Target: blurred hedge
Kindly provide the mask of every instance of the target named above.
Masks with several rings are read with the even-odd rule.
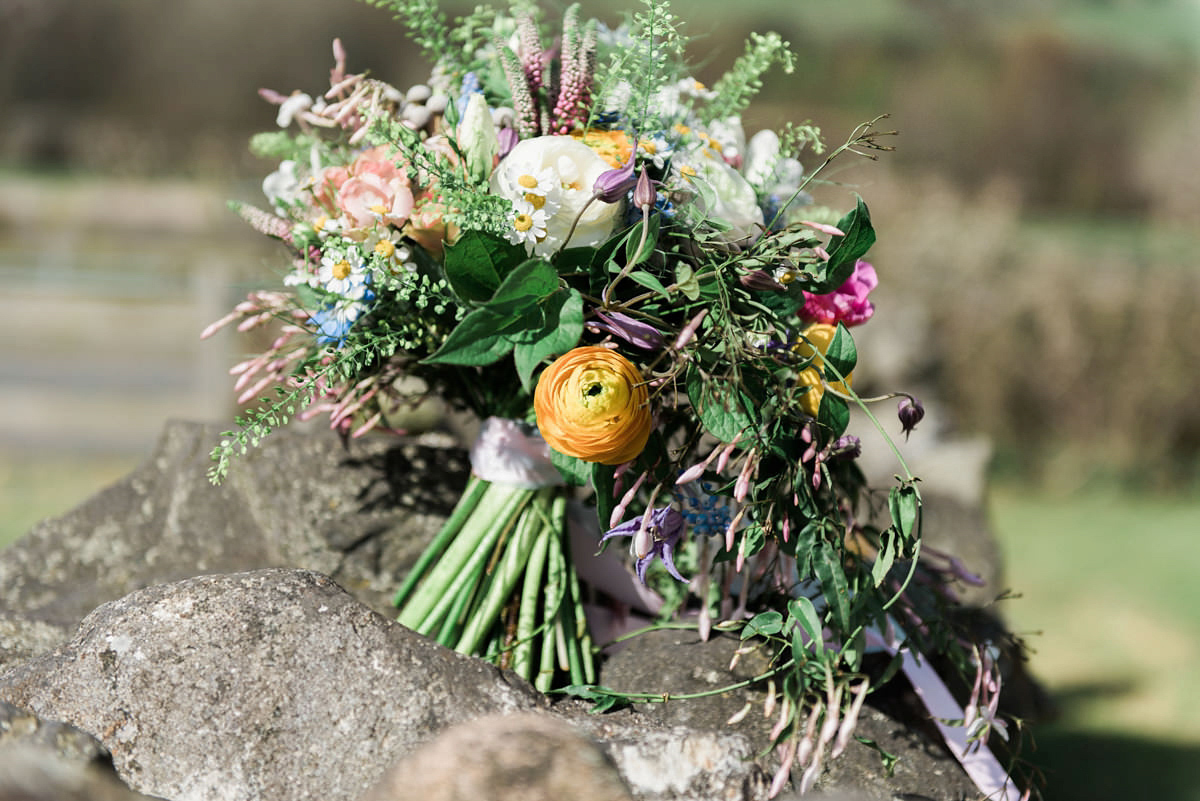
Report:
[[[798,74],[774,77],[746,120],[750,130],[792,119],[814,119],[835,143],[857,123],[886,111],[901,134],[885,168],[839,170],[838,180],[861,182],[882,233],[874,258],[881,272],[880,317],[917,312],[928,342],[921,377],[949,402],[958,427],[993,435],[1010,464],[1034,476],[1136,475],[1159,483],[1194,479],[1200,458],[1198,281],[1194,222],[1200,215],[1200,89],[1194,33],[1198,12],[1184,0],[1132,3],[1073,0],[980,4],[949,0],[806,0],[800,3],[746,0],[733,15],[724,1],[690,0],[674,4],[695,37],[700,79],[712,82],[740,51],[750,30],[777,29],[801,56]],[[274,111],[255,94],[257,88],[318,90],[326,80],[332,37],[342,37],[353,69],[367,68],[402,87],[423,80],[427,68],[388,13],[351,0],[9,0],[0,7],[1,164],[26,168],[148,175],[175,174],[258,181],[265,168],[244,153],[248,136],[273,124]],[[611,19],[621,8],[588,0],[584,11]],[[443,3],[461,13],[466,3]]]

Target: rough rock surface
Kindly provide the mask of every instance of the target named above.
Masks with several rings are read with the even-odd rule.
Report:
[[[639,800],[762,799],[766,783],[745,739],[735,734],[672,728],[629,714],[596,719],[571,703],[551,712],[547,699],[514,675],[441,647],[361,605],[326,577],[307,571],[270,569],[248,573],[203,577],[147,588],[105,605],[86,618],[71,643],[27,661],[0,676],[0,699],[32,710],[44,720],[64,720],[97,737],[110,752],[118,773],[136,790],[180,801],[219,799],[356,799],[392,763],[454,724],[501,712],[537,711],[566,720],[602,743]]]
[[[223,487],[207,484],[208,452],[220,436],[216,426],[169,423],[156,452],[138,471],[60,518],[44,522],[0,555],[0,698],[22,706],[17,717],[26,730],[69,732],[62,720],[100,739],[120,773],[134,788],[176,801],[196,799],[289,798],[355,799],[391,764],[459,722],[501,710],[546,714],[571,725],[561,748],[576,748],[580,732],[598,742],[638,801],[747,801],[765,798],[771,760],[758,761],[769,725],[757,708],[733,728],[724,722],[747,703],[762,704],[758,691],[741,690],[704,700],[654,705],[595,716],[580,702],[546,699],[509,675],[442,649],[390,622],[389,595],[457,498],[467,472],[463,451],[430,440],[368,439],[345,445],[331,432],[280,431],[236,464]],[[845,799],[974,799],[973,787],[934,742],[879,710],[865,710],[861,731],[901,758],[894,778],[885,782],[877,753],[856,745],[832,764],[817,789]],[[675,693],[712,689],[730,682],[731,640],[699,644],[690,633],[664,632],[635,640],[603,668],[602,683],[630,689],[660,688]],[[60,798],[74,797],[60,763],[64,740],[55,735],[59,753],[40,747],[44,770],[64,776]],[[987,537],[966,518],[952,527],[975,543]],[[746,655],[735,676],[760,672],[754,655]],[[95,770],[72,756],[79,772]],[[102,767],[97,781],[114,785]]]
[[[424,801],[565,801],[634,801],[614,764],[596,742],[562,720],[528,713],[486,718],[454,726],[392,767],[362,801],[405,801],[418,798]]]
[[[884,751],[901,756],[891,777],[886,776],[879,753],[854,741],[838,759],[826,762],[817,790],[838,794],[854,793],[866,801],[890,801],[894,798],[919,798],[931,801],[955,801],[976,796],[977,790],[951,755],[930,740],[881,711],[867,706],[860,716],[857,734],[876,742]],[[704,644],[694,631],[665,629],[636,637],[604,663],[600,683],[618,690],[668,692],[674,695],[712,691],[766,671],[765,658],[758,652],[743,655],[732,673],[728,667],[741,643],[733,637],[717,637]],[[761,688],[742,688],[697,699],[638,705],[638,711],[645,716],[692,730],[734,732],[745,736],[756,755],[770,748],[770,729],[776,719],[763,717],[765,695]],[[748,703],[751,711],[732,727],[726,723]],[[664,670],[665,665],[674,665],[676,669]]]
[[[211,448],[220,440],[220,427],[176,422],[167,424],[155,453],[132,474],[60,517],[39,523],[24,537],[0,553],[0,629],[0,668],[64,642],[82,619],[96,607],[143,587],[200,575],[281,566],[307,568],[329,575],[370,607],[386,612],[391,592],[452,507],[466,479],[468,465],[462,451],[394,437],[365,438],[346,445],[332,432],[279,431],[264,440],[262,446],[236,461],[225,483],[214,488],[206,478]],[[436,476],[434,481],[413,478]]]
[[[528,685],[483,662],[456,654],[367,609],[322,575],[277,569],[223,576],[209,576],[148,588],[99,608],[85,620],[69,645],[27,661],[0,677],[0,697],[49,719],[67,721],[94,735],[109,749],[118,772],[135,790],[172,799],[330,799],[356,799],[397,755],[409,752],[442,727],[492,713],[533,709],[546,701]]]
[[[128,789],[117,777],[113,770],[109,753],[97,739],[75,727],[58,721],[44,720],[28,710],[0,700],[0,801],[136,801],[147,798]]]
[[[121,783],[110,770],[62,758],[51,750],[28,746],[0,747],[0,801],[152,801],[151,797],[134,792]]]

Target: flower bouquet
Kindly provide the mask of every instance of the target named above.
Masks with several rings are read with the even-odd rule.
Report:
[[[728,630],[771,656],[764,685],[778,756],[774,793],[797,771],[802,791],[848,743],[866,695],[902,669],[917,686],[955,753],[989,797],[1016,799],[1014,785],[987,749],[988,733],[1006,734],[996,709],[1000,677],[992,650],[965,639],[940,611],[953,603],[949,581],[967,575],[956,562],[920,548],[920,490],[893,443],[901,476],[887,493],[870,489],[856,463],[862,444],[847,432],[852,407],[883,430],[852,382],[858,356],[851,329],[872,317],[876,271],[864,258],[876,239],[866,204],[854,197],[842,213],[814,204],[812,195],[834,158],[888,149],[874,119],[830,151],[811,123],[745,135],[739,118],[770,68],[793,69],[789,45],[776,35],[754,35],[726,75],[710,88],[693,79],[684,59],[685,41],[666,1],[652,0],[615,29],[581,19],[576,6],[552,24],[524,1],[503,13],[483,7],[451,25],[430,0],[376,0],[395,11],[434,66],[427,83],[402,90],[348,66],[337,40],[330,89],[317,96],[261,91],[277,107],[279,131],[255,137],[252,150],[280,164],[264,183],[270,209],[234,205],[251,226],[283,243],[292,259],[279,287],[255,292],[206,333],[237,320],[240,331],[276,324],[268,349],[233,368],[242,403],[276,387],[215,449],[211,479],[221,481],[232,458],[290,419],[327,414],[332,427],[350,437],[402,427],[405,409],[431,394],[486,421],[472,451],[473,475],[448,521],[396,593],[399,621],[451,647],[511,668],[540,687],[590,698],[602,709],[619,702],[664,700],[663,687],[633,696],[596,685],[594,632],[611,631],[620,602],[695,625],[702,637]],[[976,680],[965,708],[951,695],[924,657],[938,654]],[[902,431],[911,430],[924,413],[914,397],[897,394]],[[608,540],[628,538],[633,571],[615,570]],[[797,159],[806,149],[818,162],[807,171]]]

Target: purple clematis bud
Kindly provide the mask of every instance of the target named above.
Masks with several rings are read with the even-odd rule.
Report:
[[[643,531],[643,515],[626,521],[611,529],[602,537],[601,542],[616,536],[633,536],[635,544],[644,539],[647,546],[643,553],[639,554],[635,566],[635,570],[639,579],[645,585],[645,574],[648,566],[656,557],[661,559],[664,566],[673,577],[682,582],[687,582],[679,573],[674,564],[673,553],[684,531],[685,523],[683,515],[670,506],[653,509]]]
[[[633,199],[634,206],[643,211],[647,211],[655,206],[657,199],[657,192],[645,170],[639,174],[634,190]]]
[[[663,335],[655,328],[648,324],[637,320],[621,312],[612,312],[596,311],[595,315],[598,321],[591,321],[589,325],[612,334],[621,338],[637,347],[649,350],[661,348],[665,343]]]
[[[902,426],[902,431],[907,439],[910,433],[923,418],[925,413],[923,406],[917,398],[906,395],[898,402],[898,416]]]
[[[498,137],[499,145],[497,155],[501,158],[507,155],[515,147],[519,140],[519,134],[514,128],[504,127],[498,133]]]
[[[758,269],[742,274],[739,278],[739,282],[745,287],[752,290],[761,291],[781,291],[786,290],[786,286],[775,279],[771,274],[764,270]]]
[[[636,158],[635,154],[631,154],[627,163],[621,167],[610,169],[600,174],[596,179],[593,186],[593,196],[606,203],[616,203],[622,200],[638,181],[634,176],[634,171]]]

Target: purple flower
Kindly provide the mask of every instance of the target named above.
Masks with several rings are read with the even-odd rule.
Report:
[[[669,506],[654,509],[647,520],[644,515],[626,521],[611,529],[601,539],[601,543],[615,536],[632,536],[634,554],[637,558],[635,570],[639,579],[645,585],[645,574],[649,565],[656,557],[661,559],[664,566],[673,577],[682,582],[688,581],[680,575],[673,562],[673,552],[684,531],[686,521],[680,512]]]
[[[657,201],[657,192],[644,169],[638,177],[634,191],[633,200],[634,206],[644,212],[654,207]]]
[[[872,265],[861,259],[856,262],[853,274],[836,290],[828,294],[820,295],[804,292],[806,301],[803,310],[803,315],[808,319],[824,324],[835,325],[840,322],[847,326],[853,326],[866,322],[874,313],[874,306],[868,299],[869,292],[878,285],[876,273]]]
[[[515,147],[519,140],[519,134],[514,128],[504,127],[498,133],[499,147],[497,155],[501,158],[505,157]]]
[[[628,192],[635,187],[637,180],[634,176],[636,154],[631,154],[627,163],[621,167],[610,169],[597,176],[593,186],[593,196],[605,203],[616,203],[624,199]]]
[[[598,320],[589,322],[591,327],[605,331],[621,338],[637,347],[649,350],[660,348],[666,343],[660,331],[648,324],[637,320],[621,312],[607,312],[596,310],[595,315]]]
[[[902,431],[907,439],[910,433],[923,418],[925,413],[922,403],[915,397],[906,395],[902,397],[898,404],[897,414],[902,425]]]

